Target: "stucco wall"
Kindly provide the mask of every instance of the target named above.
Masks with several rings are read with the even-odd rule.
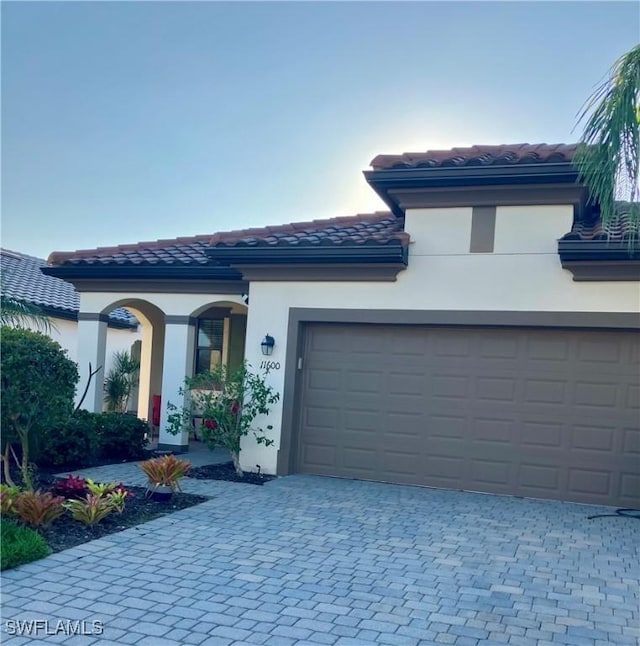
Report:
[[[78,358],[78,325],[76,321],[57,318],[50,318],[51,322],[54,327],[47,333],[51,338],[57,342],[66,350],[69,357],[72,361],[77,362]],[[107,371],[110,369],[113,359],[114,352],[126,350],[130,351],[132,345],[136,340],[142,338],[138,330],[130,329],[108,328],[107,337],[107,346],[105,366]]]
[[[640,285],[636,282],[573,282],[571,273],[562,269],[557,252],[557,240],[571,228],[573,210],[571,205],[552,206],[497,207],[493,253],[469,253],[472,208],[414,210],[407,213],[405,227],[411,238],[408,269],[400,273],[395,283],[255,282],[251,284],[245,356],[256,367],[263,359],[259,342],[268,332],[277,340],[271,360],[280,363],[280,369],[271,372],[267,380],[278,392],[283,393],[289,309],[293,307],[316,308],[376,309],[563,311],[604,312],[640,312]],[[251,469],[258,462],[265,472],[275,472],[282,408],[282,402],[273,407],[268,423],[274,426],[271,436],[277,441],[273,447],[265,448],[246,441],[242,453],[243,466]]]

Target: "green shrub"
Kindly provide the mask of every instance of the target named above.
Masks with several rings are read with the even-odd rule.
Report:
[[[42,443],[43,449],[37,464],[41,466],[52,466],[70,468],[79,468],[93,465],[99,461],[116,461],[140,459],[146,457],[146,442],[145,435],[148,431],[147,423],[132,415],[117,413],[93,413],[79,409],[67,422],[52,429],[45,434]]]
[[[43,436],[41,440],[42,451],[38,462],[39,466],[63,466],[71,468],[89,466],[96,462],[99,450],[99,440],[97,432],[97,425],[101,415],[78,409],[66,423],[50,428]]]
[[[1,362],[1,393],[0,420],[4,442],[20,444],[21,450],[21,473],[25,487],[33,487],[29,465],[32,458],[31,451],[49,428],[65,422],[72,415],[75,387],[79,377],[76,364],[68,358],[61,346],[50,338],[40,333],[18,328],[2,327],[0,342]]]
[[[97,421],[98,451],[100,460],[112,459],[117,461],[124,460],[132,460],[145,457],[145,450],[146,442],[145,435],[148,431],[147,423],[132,415],[110,412],[99,414]]]
[[[12,568],[47,556],[51,551],[44,540],[37,532],[25,527],[21,527],[6,519],[0,519],[0,570]]]

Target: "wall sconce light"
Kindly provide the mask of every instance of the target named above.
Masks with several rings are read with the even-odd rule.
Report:
[[[270,356],[272,354],[275,343],[275,339],[271,336],[268,333],[261,342],[261,346],[262,354],[266,356]]]

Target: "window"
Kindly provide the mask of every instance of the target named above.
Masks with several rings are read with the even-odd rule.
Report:
[[[224,319],[199,319],[198,324],[196,359],[195,372],[198,374],[211,371],[222,363],[224,326]]]

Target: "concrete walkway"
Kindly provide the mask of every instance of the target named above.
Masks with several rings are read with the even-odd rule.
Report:
[[[213,496],[208,502],[6,572],[2,574],[3,644],[135,644],[139,646],[176,646],[189,643],[210,646],[321,644],[341,646],[444,644],[532,646],[638,644],[638,599],[640,522],[627,518],[586,519],[589,515],[608,510],[586,506],[306,476],[290,476],[260,487],[215,481],[186,481],[184,490]],[[102,635],[48,635],[41,629],[36,638],[10,637],[16,620],[48,620],[47,628],[53,633],[61,620],[91,633],[93,621],[104,622]],[[138,475],[120,464],[107,477],[136,484]]]

